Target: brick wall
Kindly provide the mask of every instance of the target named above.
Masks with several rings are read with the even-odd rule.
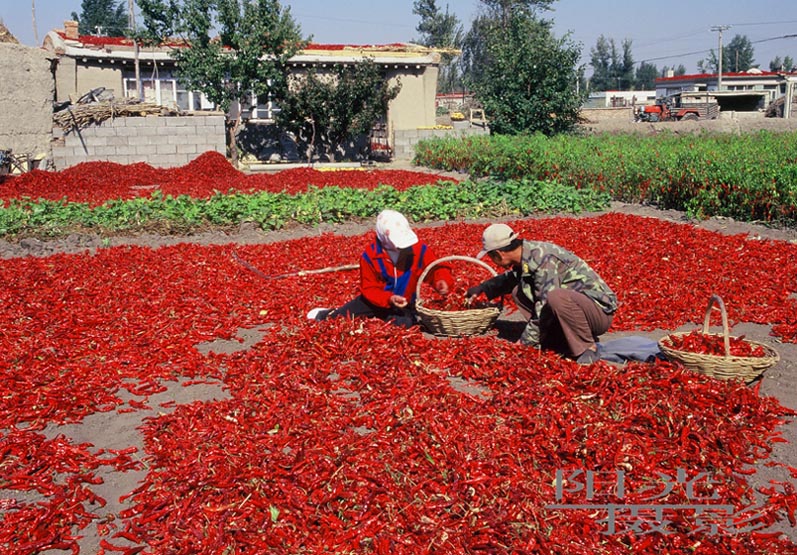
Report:
[[[156,167],[174,167],[184,165],[206,151],[226,153],[225,132],[225,116],[216,114],[171,117],[149,116],[116,118],[76,131],[65,133],[58,127],[53,132],[55,141],[52,150],[53,163],[57,171],[86,161],[107,161],[125,164],[144,162]]]
[[[453,129],[430,129],[396,130],[393,133],[393,158],[397,160],[411,160],[415,154],[415,146],[419,141],[433,138],[452,137],[464,137],[478,135],[489,135],[489,127],[472,126],[468,123],[467,126],[460,127],[455,125]]]

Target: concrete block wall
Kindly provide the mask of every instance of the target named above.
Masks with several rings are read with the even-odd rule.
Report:
[[[54,85],[50,68],[51,63],[46,52],[42,49],[7,43],[0,43],[0,150],[11,150],[14,155],[27,156],[37,160],[45,159],[49,154],[52,124],[52,101],[54,94]]]
[[[56,171],[87,161],[106,161],[124,164],[143,162],[156,167],[175,167],[184,165],[206,151],[215,151],[226,155],[225,126],[225,116],[216,114],[168,117],[155,116],[123,117],[106,120],[100,124],[65,133],[59,128],[53,129],[54,140],[52,158]]]
[[[415,151],[415,146],[419,141],[433,138],[454,137],[460,138],[464,137],[480,135],[489,135],[489,127],[483,127],[467,124],[464,126],[459,126],[455,125],[453,129],[431,129],[397,130],[393,131],[393,158],[396,160],[410,160],[414,157]]]

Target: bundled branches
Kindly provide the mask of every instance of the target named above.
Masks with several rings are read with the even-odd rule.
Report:
[[[117,117],[142,116],[155,114],[164,115],[175,115],[177,111],[155,104],[142,102],[135,99],[125,99],[95,102],[86,104],[71,105],[53,114],[54,123],[59,126],[67,132],[87,127],[92,124],[99,124],[108,119]]]

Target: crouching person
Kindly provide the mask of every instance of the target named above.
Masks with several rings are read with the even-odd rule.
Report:
[[[556,244],[522,239],[506,224],[492,224],[483,231],[482,250],[477,257],[489,256],[496,265],[509,270],[467,290],[468,298],[483,294],[489,299],[511,293],[528,322],[520,339],[521,343],[553,351],[576,360],[583,365],[598,361],[597,343],[599,336],[608,331],[618,306],[617,295],[587,263],[571,252]]]

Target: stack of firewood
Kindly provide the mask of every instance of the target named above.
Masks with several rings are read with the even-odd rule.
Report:
[[[54,123],[66,131],[81,129],[93,124],[99,124],[108,119],[120,117],[155,115],[175,115],[177,111],[155,104],[142,102],[135,99],[123,99],[72,105],[67,106],[66,108],[54,113]]]
[[[784,113],[785,97],[781,97],[775,100],[770,103],[765,112],[765,117],[771,117],[782,118]]]

